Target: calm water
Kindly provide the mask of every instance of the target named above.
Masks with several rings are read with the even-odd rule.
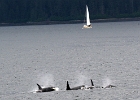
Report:
[[[121,22],[99,23],[92,23],[93,29],[82,29],[83,24],[73,24],[51,25],[29,26],[20,26],[0,27],[0,91],[0,99],[3,100],[41,100],[47,100],[45,99],[54,100],[89,100],[87,99],[104,100],[106,99],[111,100],[140,100],[140,75],[139,71],[140,61],[140,21],[135,21],[131,22]],[[116,88],[108,89],[96,89],[84,91],[65,91],[66,83],[67,79],[70,83],[71,87],[73,86],[85,84],[90,86],[90,79],[93,79],[95,85],[102,86],[106,84],[110,83],[117,86]],[[56,92],[45,93],[39,94],[31,93],[29,92],[37,89],[36,83],[47,86],[56,86],[60,88],[60,91]]]

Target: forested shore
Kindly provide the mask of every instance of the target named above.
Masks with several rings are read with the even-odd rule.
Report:
[[[85,17],[85,5],[88,5],[90,14],[90,18],[92,21],[93,22],[108,21],[134,20],[139,20],[140,14],[140,0],[72,0],[74,1],[70,0],[0,0],[0,25],[12,24],[13,23],[32,24],[41,24],[70,23],[78,23],[83,21]]]

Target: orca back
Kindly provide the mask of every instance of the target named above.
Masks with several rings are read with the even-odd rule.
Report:
[[[55,91],[54,87],[46,87],[48,88],[44,88],[43,87],[42,92],[48,92]]]
[[[82,86],[79,86],[71,88],[71,90],[81,90],[85,89],[85,85],[80,85]]]
[[[113,85],[109,85],[103,88],[110,88],[117,87]]]

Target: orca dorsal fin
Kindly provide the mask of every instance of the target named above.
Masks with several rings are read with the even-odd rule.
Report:
[[[91,86],[94,86],[92,79],[91,80]]]
[[[66,90],[71,90],[70,86],[69,85],[68,80],[67,83]]]
[[[39,90],[42,90],[42,88],[38,83],[37,85]]]

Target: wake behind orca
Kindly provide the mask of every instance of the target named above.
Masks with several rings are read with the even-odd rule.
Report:
[[[38,84],[37,83],[38,89],[36,92],[36,93],[45,92],[58,91],[60,89],[57,87],[43,87],[45,88],[42,87]]]
[[[86,88],[85,85],[78,86],[76,87],[70,88],[69,83],[67,80],[66,90],[82,90]]]

